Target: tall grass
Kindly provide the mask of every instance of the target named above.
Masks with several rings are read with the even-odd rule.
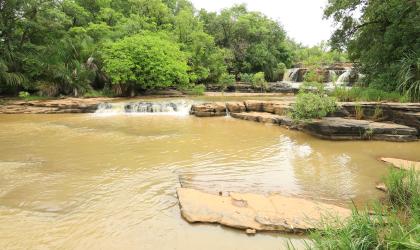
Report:
[[[329,94],[337,98],[338,101],[347,102],[347,101],[351,102],[358,101],[382,101],[403,102],[409,102],[410,98],[401,94],[397,92],[389,92],[373,88],[365,87],[355,87],[348,89],[340,87],[337,87]]]
[[[378,249],[420,249],[420,181],[419,174],[414,171],[392,170],[386,178],[385,182],[388,188],[387,198],[384,203],[377,203],[373,205],[374,216],[367,208],[361,211],[354,209],[351,217],[346,221],[341,223],[340,227],[329,224],[324,225],[324,229],[314,232],[310,234],[311,243],[307,245],[308,249]]]

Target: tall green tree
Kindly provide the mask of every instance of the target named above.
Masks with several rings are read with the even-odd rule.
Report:
[[[420,51],[420,2],[415,0],[330,0],[325,10],[325,17],[333,19],[338,25],[338,26],[331,38],[332,45],[340,49],[347,49],[349,54],[350,59],[357,63],[360,67],[361,72],[366,75],[365,79],[366,83],[370,86],[387,90],[394,90],[398,89],[399,85],[404,84],[403,89],[417,89],[417,91],[411,91],[412,97],[419,100],[420,86],[420,65],[419,61]],[[402,69],[408,71],[408,74],[400,73]],[[408,76],[408,79],[402,79],[401,75]]]

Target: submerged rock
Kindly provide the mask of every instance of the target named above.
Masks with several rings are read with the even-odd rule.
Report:
[[[321,220],[329,219],[347,219],[351,214],[351,210],[333,205],[298,198],[294,198],[277,195],[263,195],[248,193],[231,193],[227,196],[223,196],[206,193],[194,189],[182,188],[178,188],[177,193],[182,216],[189,222],[194,222],[217,223],[234,228],[243,229],[251,232],[251,230],[262,231],[275,231],[300,233],[319,228]]]

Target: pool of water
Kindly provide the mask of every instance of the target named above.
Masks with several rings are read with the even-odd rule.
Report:
[[[372,200],[378,199],[382,194],[373,187],[387,172],[387,167],[376,159],[381,156],[419,160],[419,142],[403,143],[357,141],[351,142],[335,142],[320,140],[305,134],[272,125],[267,125],[234,119],[229,117],[209,118],[198,118],[186,115],[128,115],[120,114],[105,116],[94,114],[65,114],[61,115],[0,115],[0,248],[107,249],[281,249],[290,239],[298,245],[302,243],[300,238],[290,235],[261,233],[254,236],[246,236],[243,232],[215,225],[189,224],[181,218],[175,191],[180,185],[211,192],[228,191],[274,193],[317,200],[348,207],[352,201],[361,206]]]

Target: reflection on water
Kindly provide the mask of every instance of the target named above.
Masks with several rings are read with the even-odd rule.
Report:
[[[386,167],[375,159],[380,155],[418,160],[419,143],[359,142],[332,142],[319,140],[301,133],[273,126],[232,119],[228,117],[202,119],[188,116],[141,116],[49,115],[0,115],[0,248],[129,249],[279,249],[291,236],[284,235],[262,234],[250,237],[236,231],[213,225],[190,225],[182,220],[179,214],[175,190],[180,184],[212,192],[220,190],[267,193],[278,193],[324,201],[348,207],[352,199],[358,204],[362,204],[381,195],[373,188],[386,172]]]

